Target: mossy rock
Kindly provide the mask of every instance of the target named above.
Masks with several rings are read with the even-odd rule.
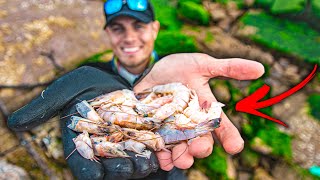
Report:
[[[177,31],[160,31],[160,32],[157,39],[155,43],[155,48],[159,55],[161,56],[176,53],[192,52],[196,52],[198,51],[195,44],[195,40],[191,37],[185,35]]]
[[[227,155],[226,153],[221,146],[219,146],[215,145],[213,151],[211,155],[204,159],[197,159],[195,162],[194,167],[205,173],[209,178],[210,179],[219,179],[223,180],[224,179],[228,179],[227,172]]]
[[[210,16],[208,12],[203,6],[191,1],[185,1],[180,3],[179,2],[178,11],[178,15],[183,18],[191,21],[201,25],[207,25],[209,24]]]
[[[277,156],[284,157],[285,159],[290,161],[292,159],[292,155],[291,142],[292,138],[289,135],[279,131],[277,128],[271,128],[269,129],[260,129],[257,134],[257,137],[263,140],[263,142],[267,145],[272,148],[272,154],[276,155]]]
[[[168,0],[160,0],[162,1],[156,0],[151,0],[152,3],[154,8],[156,19],[160,22],[161,26],[161,29],[168,30],[177,30],[181,29],[182,23],[177,17],[177,13],[176,6],[172,1]]]
[[[305,7],[306,3],[306,0],[289,0],[291,1],[285,0],[275,0],[271,8],[271,12],[275,14],[290,13],[298,13],[302,11]]]
[[[316,118],[320,121],[320,95],[318,94],[313,94],[309,96],[308,98],[309,108],[310,106],[309,110],[310,108],[310,114]]]
[[[320,18],[320,1],[318,0],[311,0],[311,5],[313,13],[315,14],[317,18]]]
[[[320,63],[320,33],[316,31],[311,28],[305,23],[300,23],[278,18],[264,13],[247,13],[240,20],[243,24],[242,28],[249,27],[253,27],[256,31],[250,35],[246,35],[246,37],[260,44],[283,53],[288,54],[307,61],[313,63]]]

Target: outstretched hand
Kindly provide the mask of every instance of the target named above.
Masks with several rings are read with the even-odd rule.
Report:
[[[257,79],[264,74],[264,68],[262,64],[257,62],[238,58],[224,59],[216,59],[205,54],[197,53],[187,54],[175,54],[164,57],[162,60],[155,64],[151,70],[134,88],[134,92],[140,92],[147,88],[152,87],[156,85],[165,84],[173,82],[180,82],[195,90],[199,98],[200,105],[205,104],[210,104],[215,101],[217,101],[212,93],[208,83],[209,79],[217,77],[226,77],[241,80],[246,80]],[[199,158],[203,158],[209,156],[212,152],[214,141],[211,132],[201,137],[193,140],[190,145],[184,142],[174,147],[171,153],[165,151],[161,151],[157,153],[160,165],[163,170],[170,171],[174,166],[182,169],[186,169],[192,166],[194,161],[194,157]],[[219,140],[222,144],[226,152],[232,155],[241,152],[244,146],[244,142],[238,130],[223,112],[221,116],[222,120],[220,126],[214,132]],[[186,148],[188,151],[184,152]]]

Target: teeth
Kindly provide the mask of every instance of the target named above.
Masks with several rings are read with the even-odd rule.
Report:
[[[125,51],[123,52],[130,52],[128,53],[132,52],[135,52],[139,50],[139,47],[133,47],[131,48],[126,48],[122,49]]]

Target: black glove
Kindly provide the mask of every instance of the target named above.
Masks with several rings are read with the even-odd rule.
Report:
[[[12,129],[18,131],[28,130],[46,121],[61,111],[61,118],[76,112],[75,104],[83,100],[88,100],[102,94],[121,89],[130,88],[130,86],[127,81],[118,76],[110,74],[95,68],[87,66],[83,66],[63,76],[55,81],[38,97],[33,100],[28,104],[15,112],[9,117],[8,126]],[[147,176],[151,173],[157,171],[159,165],[156,157],[153,152],[150,158],[136,157],[134,153],[128,152],[131,158],[112,158],[108,159],[100,157],[101,163],[93,162],[84,158],[76,151],[76,152],[69,157],[67,161],[73,173],[73,175],[79,179],[117,179],[142,178]],[[62,136],[65,156],[68,156],[75,148],[72,138],[76,137],[78,134],[66,127],[70,122],[70,115],[66,118],[62,118],[61,121]]]

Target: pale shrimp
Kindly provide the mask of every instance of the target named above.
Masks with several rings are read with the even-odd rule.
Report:
[[[119,90],[102,95],[95,98],[89,101],[91,106],[96,107],[107,108],[111,106],[118,105],[122,105],[134,107],[137,101],[138,101],[135,96],[132,90],[124,89],[123,90]]]
[[[176,112],[178,113],[183,111],[187,106],[190,99],[190,95],[191,91],[185,86],[181,83],[172,83],[168,84],[155,86],[142,92],[143,93],[148,92],[157,94],[168,95],[172,95],[173,97],[172,101],[169,103],[165,104],[159,108],[155,110],[153,117],[157,119],[159,119],[163,120]]]
[[[210,108],[206,109],[204,109],[200,107],[198,97],[195,91],[191,91],[191,99],[189,103],[188,102],[188,106],[183,112],[183,113],[188,119],[183,118],[185,117],[181,117],[176,119],[180,119],[180,123],[183,124],[189,123],[188,120],[190,120],[194,123],[198,124],[205,121],[218,118],[221,116],[223,104],[219,102],[212,102]]]
[[[106,121],[109,121],[114,124],[118,125],[122,127],[133,128],[141,130],[143,129],[145,130],[156,129],[160,127],[159,120],[149,117],[142,117],[140,116],[135,112],[128,113],[128,109],[127,111],[123,111],[120,106],[111,106],[110,108],[105,110],[100,108],[97,109],[97,113]]]
[[[78,151],[80,155],[89,160],[98,162],[99,159],[95,156],[93,149],[93,146],[90,138],[88,132],[84,131],[81,135],[80,133],[76,138],[73,138],[73,142],[74,142],[76,146],[76,150]]]
[[[155,151],[159,151],[165,149],[165,144],[161,136],[157,133],[150,131],[139,130],[126,128],[122,128],[122,132],[126,135],[127,138],[132,139],[136,141],[140,142],[144,144],[149,148],[153,149]]]
[[[220,126],[221,118],[216,118],[218,119],[213,119],[206,121],[202,122],[191,129],[182,129],[178,127],[173,123],[166,123],[159,129],[156,132],[160,134],[160,135],[163,139],[166,145],[171,144],[177,143],[181,141],[186,140],[192,139],[205,134],[212,131]]]
[[[76,116],[72,116],[71,118],[71,122],[67,127],[74,131],[78,132],[82,132],[87,131],[88,133],[95,134],[99,134],[112,133],[120,129],[120,127],[111,123],[106,122],[104,123],[96,123],[91,121],[91,120]]]
[[[133,139],[128,139],[128,140],[120,142],[120,143],[124,148],[125,149],[129,151],[131,151],[137,153],[136,156],[146,157],[146,158],[150,159],[151,153],[151,151],[147,150],[146,149],[146,145],[137,141],[131,140]]]
[[[93,146],[94,154],[98,156],[109,158],[120,157],[129,157],[129,155],[124,151],[124,147],[121,144],[117,143],[107,142],[109,141],[102,139],[104,138],[96,137],[91,137],[91,138],[93,142]]]
[[[104,122],[101,118],[97,113],[94,108],[90,105],[88,103],[86,100],[85,100],[81,101],[82,102],[76,104],[76,108],[80,115],[85,118],[88,119],[92,120],[94,122],[98,123],[102,123]]]

